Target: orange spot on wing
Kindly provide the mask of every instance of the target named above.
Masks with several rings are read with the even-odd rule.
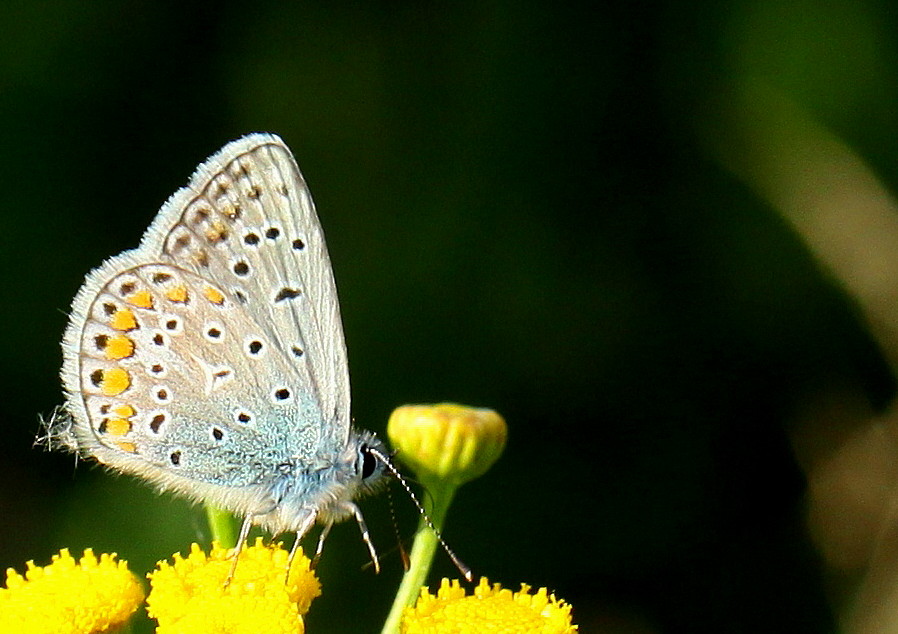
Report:
[[[112,444],[116,446],[122,451],[128,453],[136,453],[137,449],[135,444],[131,442],[117,442]]]
[[[131,430],[131,423],[127,420],[119,418],[115,419],[110,419],[106,421],[105,433],[115,436],[123,436]]]
[[[224,300],[224,296],[222,292],[215,288],[210,286],[206,286],[203,291],[204,296],[211,302],[215,304],[219,305],[223,304]]]
[[[124,404],[114,405],[111,410],[114,414],[123,418],[128,418],[132,416],[136,413],[135,409],[129,405]]]
[[[113,360],[117,360],[129,357],[134,353],[134,341],[123,335],[115,335],[108,338],[104,351],[107,358]]]
[[[134,313],[128,309],[119,309],[110,317],[110,326],[116,330],[125,331],[129,331],[137,328],[137,322]]]
[[[130,385],[130,377],[127,371],[121,368],[114,368],[103,371],[100,386],[102,393],[107,396],[115,396],[125,391]]]
[[[148,290],[141,290],[134,293],[127,298],[126,299],[127,302],[136,307],[146,309],[153,309],[153,298],[151,294]]]
[[[165,294],[170,301],[184,303],[188,301],[188,292],[185,285],[181,284],[169,289]]]
[[[206,237],[208,241],[213,243],[223,241],[227,238],[228,232],[226,225],[220,221],[214,221],[206,231]]]

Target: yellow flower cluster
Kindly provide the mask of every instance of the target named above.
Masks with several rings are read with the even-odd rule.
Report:
[[[426,587],[421,590],[421,594],[415,606],[406,608],[400,630],[402,634],[469,634],[523,632],[538,634],[572,634],[579,630],[571,621],[571,606],[556,598],[543,587],[531,595],[529,586],[522,584],[521,591],[513,593],[497,584],[490,585],[486,578],[482,578],[469,597],[457,580],[443,579],[436,595],[432,595]]]
[[[144,591],[137,577],[127,569],[126,561],[116,561],[116,554],[103,554],[98,559],[90,549],[85,550],[82,558],[76,561],[66,548],[53,556],[51,565],[39,568],[29,561],[24,577],[12,569],[8,569],[6,588],[0,588],[0,632],[23,634],[56,634],[60,633],[85,634],[111,630],[126,622],[144,600]]]
[[[387,430],[400,456],[430,489],[433,501],[431,530],[419,530],[412,553],[412,566],[399,592],[383,632],[410,634],[575,634],[579,628],[572,623],[571,606],[540,587],[535,593],[525,584],[515,593],[483,578],[468,596],[458,580],[443,579],[435,595],[422,585],[438,542],[437,534],[456,489],[463,483],[483,474],[499,457],[506,443],[507,429],[504,419],[492,410],[442,403],[399,407],[392,415]],[[311,569],[311,562],[299,549],[293,560],[279,542],[266,547],[261,538],[241,549],[235,566],[233,551],[214,542],[208,555],[195,543],[186,557],[175,553],[172,564],[163,560],[149,576],[151,591],[146,601],[148,615],[159,623],[155,634],[304,634],[304,618],[313,599],[321,594],[321,585]],[[64,548],[47,567],[40,568],[29,562],[24,576],[11,569],[7,571],[7,588],[0,588],[0,634],[108,634],[128,627],[128,621],[145,597],[139,580],[114,554],[97,557],[88,549],[77,563]],[[406,607],[421,590],[415,606]]]
[[[245,547],[240,553],[234,576],[227,582],[232,566],[231,551],[214,543],[208,556],[194,543],[187,558],[175,554],[173,564],[159,562],[157,570],[149,574],[152,590],[147,600],[149,615],[158,621],[157,634],[174,634],[202,632],[211,634],[300,633],[304,631],[303,615],[308,611],[311,601],[321,594],[321,587],[311,568],[310,560],[298,552],[287,575],[289,553],[278,544],[265,547],[258,538],[255,545]]]

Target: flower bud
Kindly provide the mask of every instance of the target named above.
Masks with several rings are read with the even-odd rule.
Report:
[[[442,403],[434,405],[406,405],[395,409],[389,420],[387,432],[392,444],[398,451],[398,457],[424,481],[437,478],[457,486],[480,476],[498,459],[504,448],[507,435],[507,427],[503,418],[493,410],[469,407],[451,403]]]

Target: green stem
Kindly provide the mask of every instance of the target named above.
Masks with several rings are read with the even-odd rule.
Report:
[[[213,505],[206,503],[205,508],[213,540],[218,542],[224,548],[234,548],[236,545],[236,534],[235,525],[232,516],[227,512]]]
[[[422,516],[410,554],[409,567],[404,576],[381,634],[398,634],[404,608],[415,603],[426,581],[439,541],[435,532],[430,528]],[[432,494],[433,506],[427,512],[436,530],[442,532],[447,512],[458,486],[442,483],[434,483],[425,488]]]

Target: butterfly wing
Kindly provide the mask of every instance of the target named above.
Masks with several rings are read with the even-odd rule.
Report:
[[[288,148],[275,135],[253,134],[231,143],[198,167],[191,181],[165,203],[137,249],[111,259],[90,274],[75,300],[64,344],[63,376],[74,435],[81,451],[112,467],[136,474],[197,499],[209,499],[240,512],[252,513],[269,503],[259,497],[284,465],[325,463],[344,446],[349,432],[349,375],[336,291],[324,238],[308,189]]]

